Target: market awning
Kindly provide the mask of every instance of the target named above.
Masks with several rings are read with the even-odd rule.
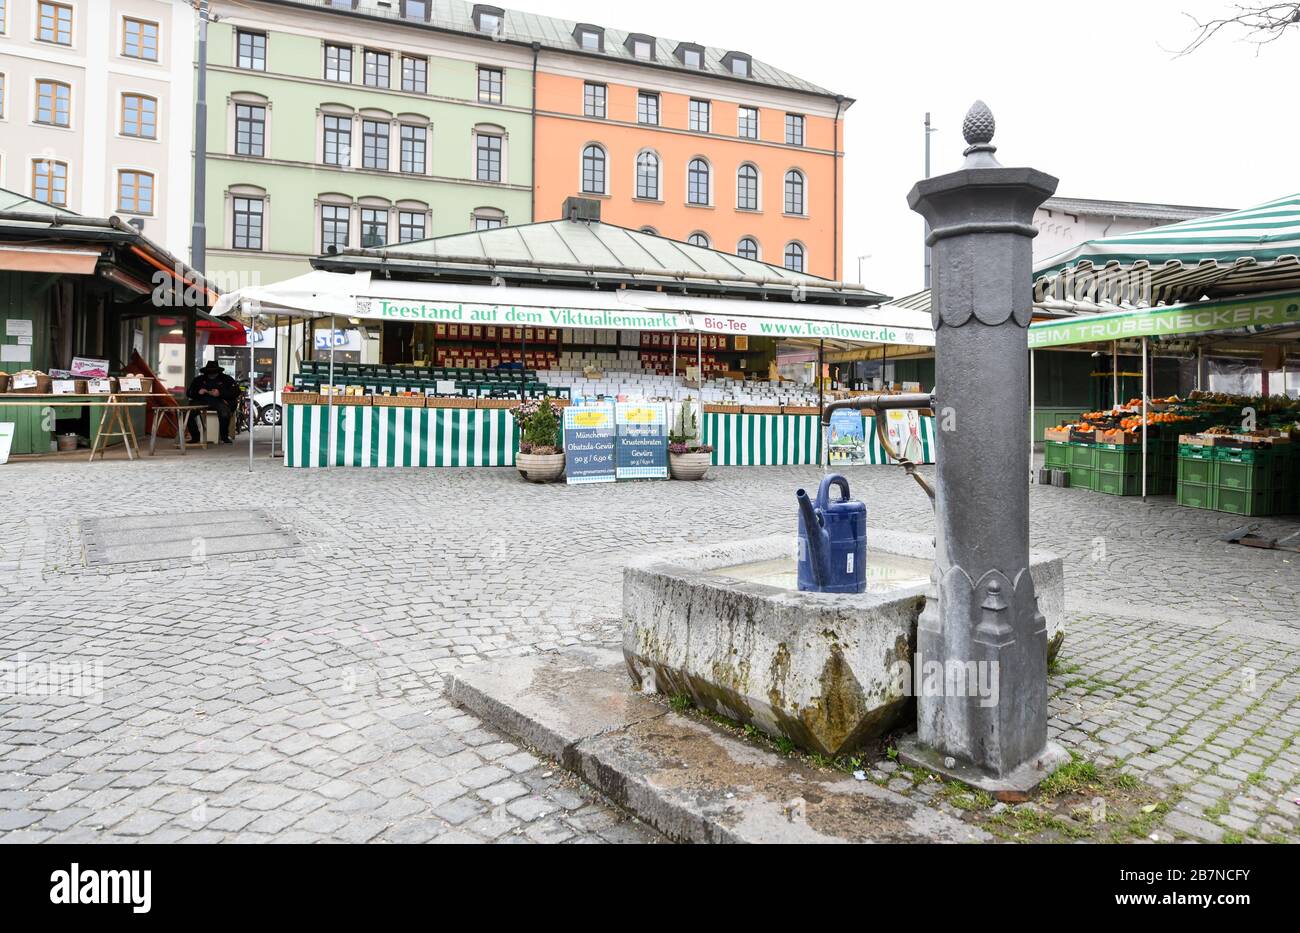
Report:
[[[1294,291],[1218,301],[1207,301],[1090,315],[1034,323],[1029,326],[1029,344],[1032,349],[1149,337],[1157,338],[1220,333],[1248,334],[1300,327],[1300,292]]]
[[[20,246],[2,246],[0,250],[0,271],[44,272],[74,275],[90,275],[95,272],[96,264],[102,253],[97,250],[81,250]]]
[[[324,316],[420,323],[456,323],[620,330],[691,331],[770,337],[824,338],[857,343],[900,343],[933,347],[934,339],[927,315],[888,306],[859,307],[795,302],[693,297],[639,289],[588,289],[447,283],[377,278],[366,272],[336,273],[317,271],[279,283],[240,289],[223,295],[214,312],[220,316],[241,309],[244,314]]]
[[[1067,310],[1080,301],[1095,308],[1120,305],[1135,307],[1160,303],[1167,304],[1300,287],[1300,193],[1250,208],[1134,232],[1091,240],[1035,264],[1035,302],[1050,308],[1057,301]]]

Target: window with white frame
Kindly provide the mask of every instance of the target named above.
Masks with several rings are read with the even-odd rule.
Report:
[[[402,90],[415,93],[427,93],[427,83],[428,59],[420,56],[402,55]]]
[[[7,115],[6,100],[7,81],[6,76],[3,72],[0,72],[0,119],[4,119]],[[5,0],[0,0],[1,6]]]
[[[598,145],[592,144],[585,147],[582,152],[581,181],[583,193],[596,194],[606,194],[606,155],[604,149]]]
[[[383,88],[390,88],[391,57],[389,53],[372,50],[365,50],[363,57],[363,83],[367,86]]]
[[[366,168],[387,171],[389,167],[390,122],[383,120],[362,119],[362,166]]]
[[[124,16],[122,53],[123,57],[134,58],[154,62],[159,61],[159,23]]]
[[[378,248],[388,245],[388,228],[389,212],[386,208],[370,207],[361,207],[360,212],[360,244],[362,248]]]
[[[118,172],[117,201],[117,210],[123,213],[142,215],[149,215],[153,214],[154,196],[154,177],[151,173],[133,170],[123,170]]]
[[[38,41],[67,46],[72,45],[73,17],[73,8],[69,5],[42,0],[37,5],[37,24],[36,37]]]
[[[502,181],[503,137],[498,133],[476,130],[475,135],[475,178],[480,181],[497,182]]]
[[[265,156],[267,116],[267,107],[261,104],[236,102],[234,115],[235,125],[235,154],[259,157]]]
[[[801,216],[805,214],[805,180],[803,174],[797,170],[790,170],[785,174],[784,185],[784,213]]]
[[[265,33],[246,30],[236,30],[237,51],[236,64],[241,69],[260,71],[266,71],[267,37]]]
[[[265,208],[265,197],[236,195],[232,199],[232,249],[262,250],[264,246]]]
[[[503,72],[500,68],[478,67],[478,101],[486,103],[501,104],[503,97]]]
[[[706,133],[710,131],[711,119],[711,104],[708,100],[690,99],[689,104],[689,116],[688,127],[691,131]]]
[[[121,130],[123,135],[146,139],[157,139],[157,100],[149,96],[130,92],[121,94]]]
[[[344,83],[352,83],[352,59],[353,51],[352,46],[332,44],[326,44],[325,49],[325,64],[324,79],[330,81]]]
[[[322,160],[325,165],[346,166],[351,165],[351,155],[352,117],[348,115],[327,114],[323,115],[323,143]]]
[[[802,115],[786,113],[785,118],[785,141],[787,145],[803,146],[805,138],[805,119]]]
[[[416,242],[427,238],[427,210],[410,210],[404,209],[398,211],[398,243],[405,243]]]
[[[427,130],[425,126],[402,124],[399,129],[400,151],[400,172],[410,174],[425,174],[427,169]]]
[[[36,107],[35,122],[55,126],[66,127],[70,126],[71,97],[71,87],[61,82],[39,79],[36,84]]]
[[[742,138],[759,139],[759,108],[742,106],[738,108],[738,136]]]
[[[660,159],[656,153],[649,151],[643,151],[637,156],[636,171],[636,197],[641,199],[660,200]]]
[[[642,91],[638,93],[638,123],[649,125],[659,125],[659,107],[660,99],[657,93]]]
[[[687,237],[687,243],[694,246],[706,248],[710,248],[710,240],[706,233],[696,231]]]
[[[68,165],[64,162],[47,159],[37,159],[32,161],[32,195],[35,200],[55,206],[68,207]]]
[[[473,214],[473,222],[475,231],[481,231],[495,229],[504,226],[506,218],[504,213],[499,208],[483,207],[475,210]]]
[[[784,253],[784,267],[788,270],[801,273],[805,271],[805,266],[806,254],[804,246],[797,242],[792,242],[786,245]]]
[[[759,249],[757,241],[752,237],[747,236],[740,239],[737,244],[736,255],[740,258],[757,261],[759,258]]]
[[[591,82],[584,82],[584,116],[605,119],[607,111],[606,105],[607,93],[607,87],[603,84]]]
[[[688,164],[688,203],[692,205],[710,205],[710,169],[708,163],[702,159],[697,158],[691,160]]]
[[[325,253],[341,251],[347,248],[350,243],[351,205],[322,202],[321,207],[321,252]]]
[[[759,210],[759,176],[756,167],[751,164],[742,164],[737,171],[737,209],[755,211]]]

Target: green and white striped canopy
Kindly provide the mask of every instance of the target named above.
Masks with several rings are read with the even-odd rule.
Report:
[[[1035,267],[1035,302],[1043,305],[1083,303],[1101,306],[1143,306],[1300,288],[1300,193],[1247,209],[1089,241],[1037,263]]]

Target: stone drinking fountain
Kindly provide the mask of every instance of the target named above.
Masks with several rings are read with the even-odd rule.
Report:
[[[920,181],[908,195],[909,205],[928,220],[933,258],[933,313],[938,381],[934,395],[872,396],[833,402],[822,411],[827,426],[834,408],[932,408],[937,419],[936,480],[933,491],[909,463],[904,465],[934,502],[936,537],[868,527],[868,591],[851,595],[799,591],[795,586],[794,534],[689,549],[651,557],[626,568],[624,580],[624,656],[633,680],[643,691],[688,695],[696,705],[829,756],[853,750],[891,730],[916,728],[899,746],[904,759],[996,793],[1028,791],[1066,757],[1047,737],[1047,664],[1065,634],[1061,560],[1029,549],[1028,325],[1031,313],[1032,212],[1055,191],[1057,180],[1031,168],[1003,168],[994,157],[992,113],[977,101],[964,120],[965,163],[953,173]]]

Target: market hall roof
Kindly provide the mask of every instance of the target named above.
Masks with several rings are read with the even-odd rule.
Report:
[[[423,5],[428,16],[406,15],[407,4],[401,0],[265,0],[278,5],[315,8],[339,14],[362,16],[415,25],[490,41],[499,41],[528,46],[537,43],[544,49],[613,60],[636,65],[669,69],[843,100],[846,108],[853,100],[752,57],[741,51],[700,45],[696,43],[556,18],[519,10],[452,0],[431,0]],[[633,51],[635,40],[650,40],[651,59],[638,58]],[[596,29],[599,39],[595,48],[585,47],[579,37],[585,29]],[[685,63],[681,50],[700,50],[701,67],[693,67]],[[740,61],[747,62],[748,74],[738,74],[733,63]],[[486,26],[494,21],[482,18],[484,13],[496,16],[494,32]]]
[[[448,280],[487,282],[499,278],[514,284],[527,283],[570,287],[645,288],[694,294],[763,299],[767,297],[798,300],[865,306],[887,302],[888,296],[851,283],[841,283],[716,250],[597,221],[566,219],[450,235],[378,249],[352,249],[313,258],[313,268],[331,271],[363,271]]]
[[[1114,200],[1060,197],[1054,196],[1046,200],[1038,209],[1080,216],[1120,218],[1170,223],[1225,213],[1230,209],[1142,202],[1118,201]]]

